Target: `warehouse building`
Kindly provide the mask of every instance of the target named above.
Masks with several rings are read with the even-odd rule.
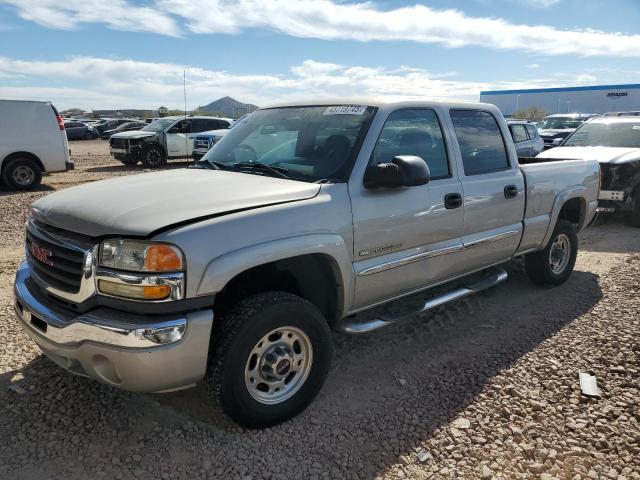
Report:
[[[505,116],[512,116],[517,110],[535,107],[542,109],[550,114],[575,112],[580,113],[604,113],[618,111],[640,111],[640,84],[628,84],[626,85],[610,85],[535,89],[484,91],[480,93],[480,101],[496,105]]]

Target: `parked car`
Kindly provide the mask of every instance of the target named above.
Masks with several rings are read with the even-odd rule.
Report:
[[[70,158],[70,151],[62,120],[56,109],[50,102],[28,101],[0,100],[0,176],[4,184],[12,190],[27,190],[35,188],[40,184],[43,173],[66,171],[72,169],[74,165]]]
[[[227,128],[212,130],[203,132],[196,136],[194,140],[194,144],[191,157],[195,160],[200,160],[208,151],[214,145],[236,125],[250,114],[246,114],[231,123],[231,125]]]
[[[599,195],[599,212],[605,214],[617,211],[625,212],[629,225],[640,227],[640,116],[632,114],[628,115],[616,115],[612,114],[592,120],[584,124],[565,140],[562,146],[546,151],[539,158],[556,159],[582,159],[599,160],[602,180]]]
[[[262,427],[279,423],[301,412],[318,393],[328,373],[332,354],[330,328],[349,334],[372,331],[505,281],[507,272],[496,266],[522,255],[529,278],[538,285],[560,286],[571,275],[578,249],[577,233],[592,221],[597,205],[599,170],[597,161],[572,161],[519,165],[506,123],[495,105],[420,101],[392,103],[340,104],[318,101],[259,109],[225,136],[195,167],[93,182],[47,195],[33,204],[26,228],[27,261],[19,266],[15,282],[16,314],[25,331],[53,360],[68,370],[125,389],[150,393],[187,388],[204,378],[228,415],[245,426]],[[444,284],[450,285],[409,315],[357,314],[403,296]],[[465,277],[464,286],[447,283]]]
[[[101,135],[105,131],[114,129],[123,124],[132,122],[137,121],[136,119],[126,118],[122,118],[118,119],[109,119],[95,127]]]
[[[224,128],[228,128],[233,120],[224,118],[201,116],[174,116],[163,118],[149,124],[137,131],[123,132],[112,135],[110,139],[110,151],[113,156],[124,164],[136,164],[140,161],[147,168],[156,168],[164,166],[168,159],[190,157],[193,149],[193,142],[196,134],[205,131]]]
[[[556,114],[545,117],[542,121],[537,124],[540,136],[543,140],[545,149],[552,148],[561,144],[563,140],[576,130],[581,125],[586,121],[595,116],[590,114],[576,113],[570,114]]]
[[[124,123],[113,129],[104,131],[101,136],[102,139],[108,139],[114,134],[127,131],[133,131],[140,130],[148,124],[144,122],[128,122]]]
[[[99,133],[95,128],[83,123],[75,121],[69,121],[64,123],[66,133],[68,140],[89,140],[97,138],[101,135]]]
[[[519,158],[534,157],[544,150],[544,144],[535,125],[527,120],[508,120],[508,125],[510,133],[515,145],[517,154]]]

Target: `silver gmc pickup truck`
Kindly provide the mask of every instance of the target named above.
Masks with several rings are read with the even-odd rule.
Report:
[[[522,254],[532,282],[550,287],[565,282],[573,270],[578,246],[577,233],[592,221],[597,205],[600,172],[596,161],[565,161],[519,165],[507,125],[496,107],[485,104],[420,101],[387,103],[364,100],[296,103],[260,109],[222,138],[193,168],[135,175],[83,185],[48,195],[33,204],[26,227],[26,261],[18,267],[15,284],[15,308],[19,322],[48,357],[69,371],[132,391],[161,392],[189,387],[204,379],[226,413],[239,423],[252,428],[273,425],[300,413],[319,392],[329,369],[332,352],[330,329],[350,333],[366,333],[505,281],[507,273],[498,266]],[[431,295],[416,312],[397,316],[371,314],[376,306],[439,285],[444,294]]]

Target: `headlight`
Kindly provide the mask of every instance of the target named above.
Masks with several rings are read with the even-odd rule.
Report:
[[[138,272],[163,272],[183,270],[183,257],[181,252],[177,247],[168,244],[136,240],[118,239],[109,239],[103,241],[100,246],[99,262],[101,266],[114,269]]]

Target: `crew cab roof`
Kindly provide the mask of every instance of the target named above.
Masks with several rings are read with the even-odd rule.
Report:
[[[368,98],[359,98],[337,98],[315,99],[303,100],[272,104],[262,108],[277,108],[292,107],[315,106],[357,105],[363,105],[380,108],[384,107],[388,109],[407,108],[432,107],[436,105],[446,108],[468,108],[497,111],[497,107],[493,104],[476,102],[464,102],[453,100],[422,99],[402,100],[403,101]]]

